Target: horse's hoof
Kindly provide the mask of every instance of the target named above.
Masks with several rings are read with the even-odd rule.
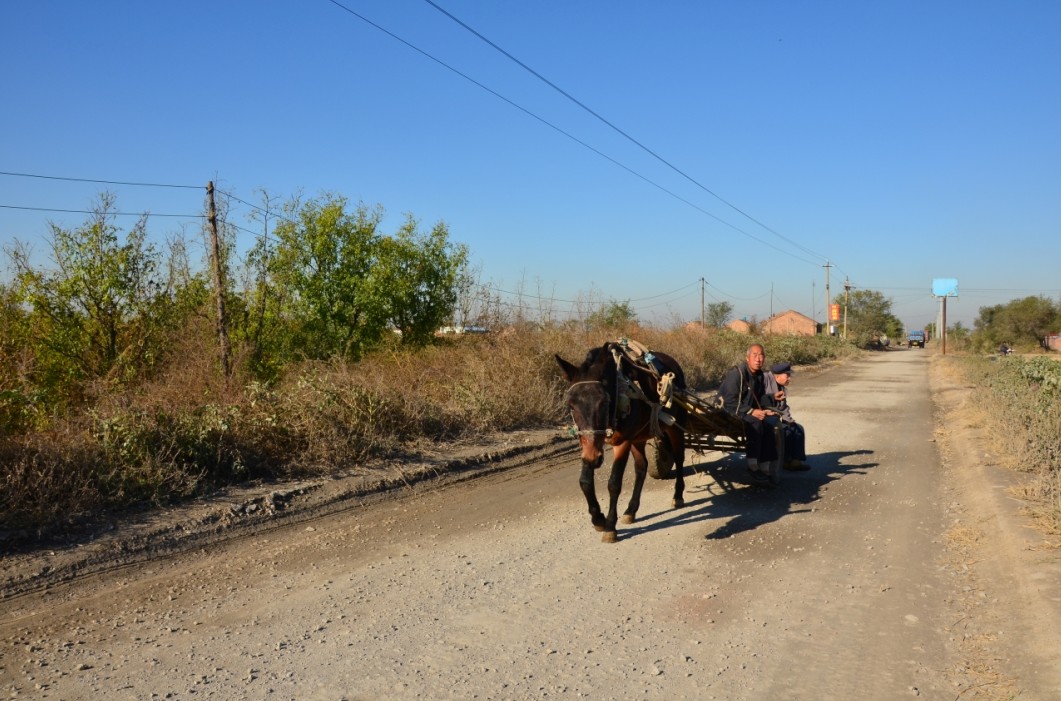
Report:
[[[594,529],[599,532],[604,532],[606,529],[604,524],[602,523],[600,524],[594,523],[593,526]]]
[[[607,543],[616,543],[618,539],[616,531],[605,531],[602,537],[602,542]]]
[[[633,524],[637,518],[633,515],[629,514],[625,514],[621,516],[620,522],[624,524]]]
[[[674,499],[672,502],[673,507],[676,508],[682,508],[686,505],[683,499]]]

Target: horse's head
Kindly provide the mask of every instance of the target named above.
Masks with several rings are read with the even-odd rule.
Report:
[[[602,464],[605,438],[611,433],[614,413],[616,374],[614,360],[607,345],[590,350],[581,366],[575,366],[557,355],[555,357],[565,377],[570,384],[565,397],[567,406],[571,412],[579,437],[583,464],[595,469]]]

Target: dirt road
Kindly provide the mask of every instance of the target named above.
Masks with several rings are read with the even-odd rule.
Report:
[[[938,412],[930,388],[931,353],[915,349],[891,351],[814,375],[797,371],[790,396],[796,417],[807,427],[811,472],[785,473],[774,491],[746,485],[737,460],[715,453],[699,458],[682,511],[669,508],[671,483],[649,481],[639,522],[621,529],[619,544],[606,545],[589,525],[574,452],[438,489],[408,489],[389,499],[150,562],[136,563],[0,602],[0,694],[12,697],[66,699],[535,699],[541,698],[750,699],[1061,699],[1057,630],[1059,600],[1056,551],[1042,550],[999,485],[1008,476],[991,472],[973,426],[954,421],[970,391],[935,376]]]

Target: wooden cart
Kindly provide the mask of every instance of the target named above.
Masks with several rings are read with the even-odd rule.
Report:
[[[747,444],[743,422],[738,418],[724,411],[717,400],[717,396],[702,396],[690,390],[675,388],[672,395],[672,402],[684,408],[687,414],[686,419],[679,423],[684,432],[686,450],[691,449],[701,454],[708,451],[729,452],[745,452]],[[665,440],[654,439],[648,456],[649,474],[655,479],[673,479],[675,459],[669,445]],[[779,465],[783,460],[783,438],[778,430]]]

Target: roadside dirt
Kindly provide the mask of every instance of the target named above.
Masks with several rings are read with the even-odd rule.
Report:
[[[100,516],[43,546],[11,546],[0,561],[0,600],[45,588],[86,575],[119,568],[237,538],[247,537],[383,500],[401,491],[434,489],[495,472],[514,469],[557,454],[571,453],[571,441],[557,429],[521,430],[446,446],[425,445],[404,459],[365,465],[329,477],[280,482],[255,482],[227,488],[207,497],[174,507]]]
[[[957,641],[971,692],[961,697],[997,700],[1019,698],[1061,698],[1061,680],[1056,662],[1061,651],[1061,550],[1056,543],[1035,528],[1014,490],[1023,478],[993,446],[977,397],[976,388],[963,382],[946,358],[935,357],[930,381],[937,410],[937,434],[947,481],[947,515],[953,521],[947,533],[948,562],[961,582],[957,602],[960,615],[949,628]],[[1023,694],[1030,687],[1043,696]]]
[[[252,485],[188,507],[114,524],[105,533],[48,551],[7,556],[0,563],[0,693],[12,698],[433,699],[645,698],[749,700],[852,699],[890,701],[903,698],[1055,701],[1061,698],[1059,556],[1028,524],[1007,488],[1018,477],[997,467],[975,413],[975,393],[948,374],[946,363],[920,350],[891,350],[820,373],[798,368],[791,397],[797,418],[807,426],[811,472],[785,474],[774,491],[750,487],[735,456],[692,454],[684,510],[670,509],[671,481],[649,481],[637,523],[621,528],[619,544],[605,545],[589,525],[572,443],[551,430],[519,434],[386,467],[386,477],[371,482],[357,476],[288,485]]]

